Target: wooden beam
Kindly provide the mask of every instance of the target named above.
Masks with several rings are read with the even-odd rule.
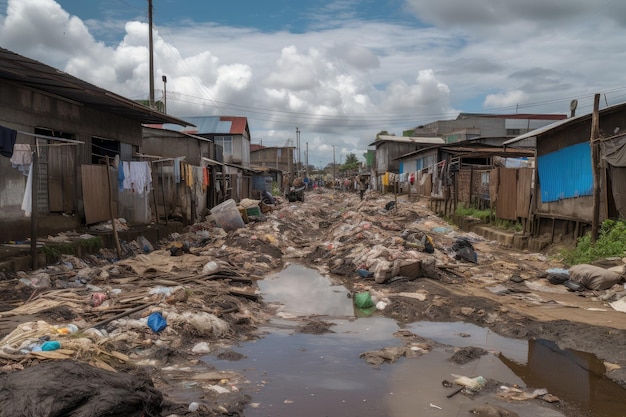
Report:
[[[600,206],[600,182],[599,162],[598,149],[599,127],[599,108],[600,94],[595,94],[594,99],[594,106],[592,116],[591,135],[590,139],[591,155],[593,178],[593,205],[592,218],[591,241],[596,242],[598,237]]]

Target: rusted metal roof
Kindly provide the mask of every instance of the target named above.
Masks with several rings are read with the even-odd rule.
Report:
[[[180,131],[186,133],[201,135],[206,134],[220,134],[224,135],[233,134],[240,134],[249,133],[248,123],[246,117],[232,116],[193,116],[189,117],[183,117],[187,125],[182,127],[169,124],[150,125],[149,127]]]
[[[74,102],[80,105],[98,110],[107,113],[115,114],[128,119],[136,120],[143,124],[160,123],[170,123],[178,125],[188,125],[189,123],[177,118],[162,113],[131,100],[77,78],[64,72],[32,59],[20,55],[0,47],[0,79],[37,90]]]

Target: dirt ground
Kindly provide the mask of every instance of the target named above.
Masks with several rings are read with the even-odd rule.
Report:
[[[404,324],[421,320],[470,322],[508,337],[522,339],[547,339],[564,348],[592,353],[605,362],[608,377],[626,388],[626,315],[608,305],[609,297],[625,289],[621,284],[612,290],[572,292],[563,286],[550,284],[546,278],[549,268],[563,268],[551,247],[547,253],[531,253],[508,248],[461,230],[432,214],[427,202],[370,193],[360,202],[358,195],[322,190],[307,193],[304,202],[281,201],[263,218],[253,219],[245,228],[226,233],[209,221],[189,227],[185,233],[154,244],[154,252],[136,251],[136,255],[115,263],[110,250],[81,260],[71,258],[38,271],[25,271],[0,283],[0,345],[14,344],[0,352],[0,384],[9,390],[42,382],[22,371],[71,360],[90,365],[100,371],[124,373],[131,379],[118,384],[152,385],[138,401],[161,402],[146,409],[127,400],[125,411],[114,414],[121,404],[113,404],[96,415],[230,415],[242,415],[249,400],[242,377],[211,368],[198,359],[200,354],[210,352],[230,360],[238,359],[228,346],[257,336],[256,327],[274,314],[257,295],[255,281],[291,262],[304,264],[332,277],[354,293],[369,291],[378,299],[389,301],[381,313]],[[29,351],[33,341],[68,323],[76,323],[80,330],[76,335],[60,336],[62,350],[49,352]],[[455,258],[452,248],[460,236],[470,240],[477,256],[477,263]],[[193,389],[202,389],[204,402],[192,414],[188,399],[178,394],[180,385],[193,381]],[[0,417],[22,415],[25,405],[0,394]],[[408,244],[407,236],[416,233],[429,235],[434,243],[434,253],[425,253]],[[164,311],[169,325],[159,333],[145,326],[149,314]],[[312,320],[303,325],[301,332],[324,333],[330,324]],[[81,415],[72,404],[67,404],[66,415]],[[94,301],[94,294],[104,294],[106,301],[98,306]],[[603,266],[621,265],[622,260],[605,260]],[[55,415],[50,407],[32,415]],[[83,404],[97,398],[83,392]],[[392,200],[396,206],[389,211],[384,207]],[[84,382],[76,377],[77,393]],[[44,274],[49,285],[40,283]]]

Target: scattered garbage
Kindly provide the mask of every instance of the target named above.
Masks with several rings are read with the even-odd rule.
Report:
[[[366,309],[370,308],[375,307],[375,304],[372,299],[370,292],[366,291],[365,292],[361,292],[357,293],[354,297],[354,302],[357,307],[361,309]]]
[[[461,376],[463,375],[450,374],[455,378],[456,378],[453,382],[464,387],[470,391],[475,392],[479,391],[483,388],[486,383],[486,379],[481,376],[473,377]]]
[[[471,242],[466,238],[458,238],[452,246],[451,248],[454,253],[455,259],[460,260],[465,260],[473,263],[477,263],[477,254]]]
[[[60,342],[56,341],[45,341],[41,346],[41,350],[44,351],[52,351],[57,350],[61,348],[61,346]]]
[[[148,326],[152,329],[153,332],[158,333],[162,331],[167,326],[167,322],[160,312],[154,312],[149,315],[147,322]]]
[[[149,253],[153,251],[154,249],[153,245],[143,236],[138,236],[136,240],[139,246],[143,251],[145,253]]]
[[[78,331],[78,327],[74,324],[67,324],[69,325],[59,326],[55,326],[56,332],[59,334],[67,335],[76,333]]]
[[[244,221],[237,207],[237,203],[233,199],[229,199],[213,207],[210,211],[213,218],[218,226],[227,232],[246,227]]]
[[[94,307],[100,307],[107,298],[107,295],[103,293],[92,293],[91,296],[91,305]]]

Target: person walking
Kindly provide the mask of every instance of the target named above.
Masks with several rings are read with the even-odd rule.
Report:
[[[357,184],[360,196],[360,199],[363,200],[364,198],[364,194],[367,187],[366,181],[364,177],[362,176],[358,176],[358,179]]]

